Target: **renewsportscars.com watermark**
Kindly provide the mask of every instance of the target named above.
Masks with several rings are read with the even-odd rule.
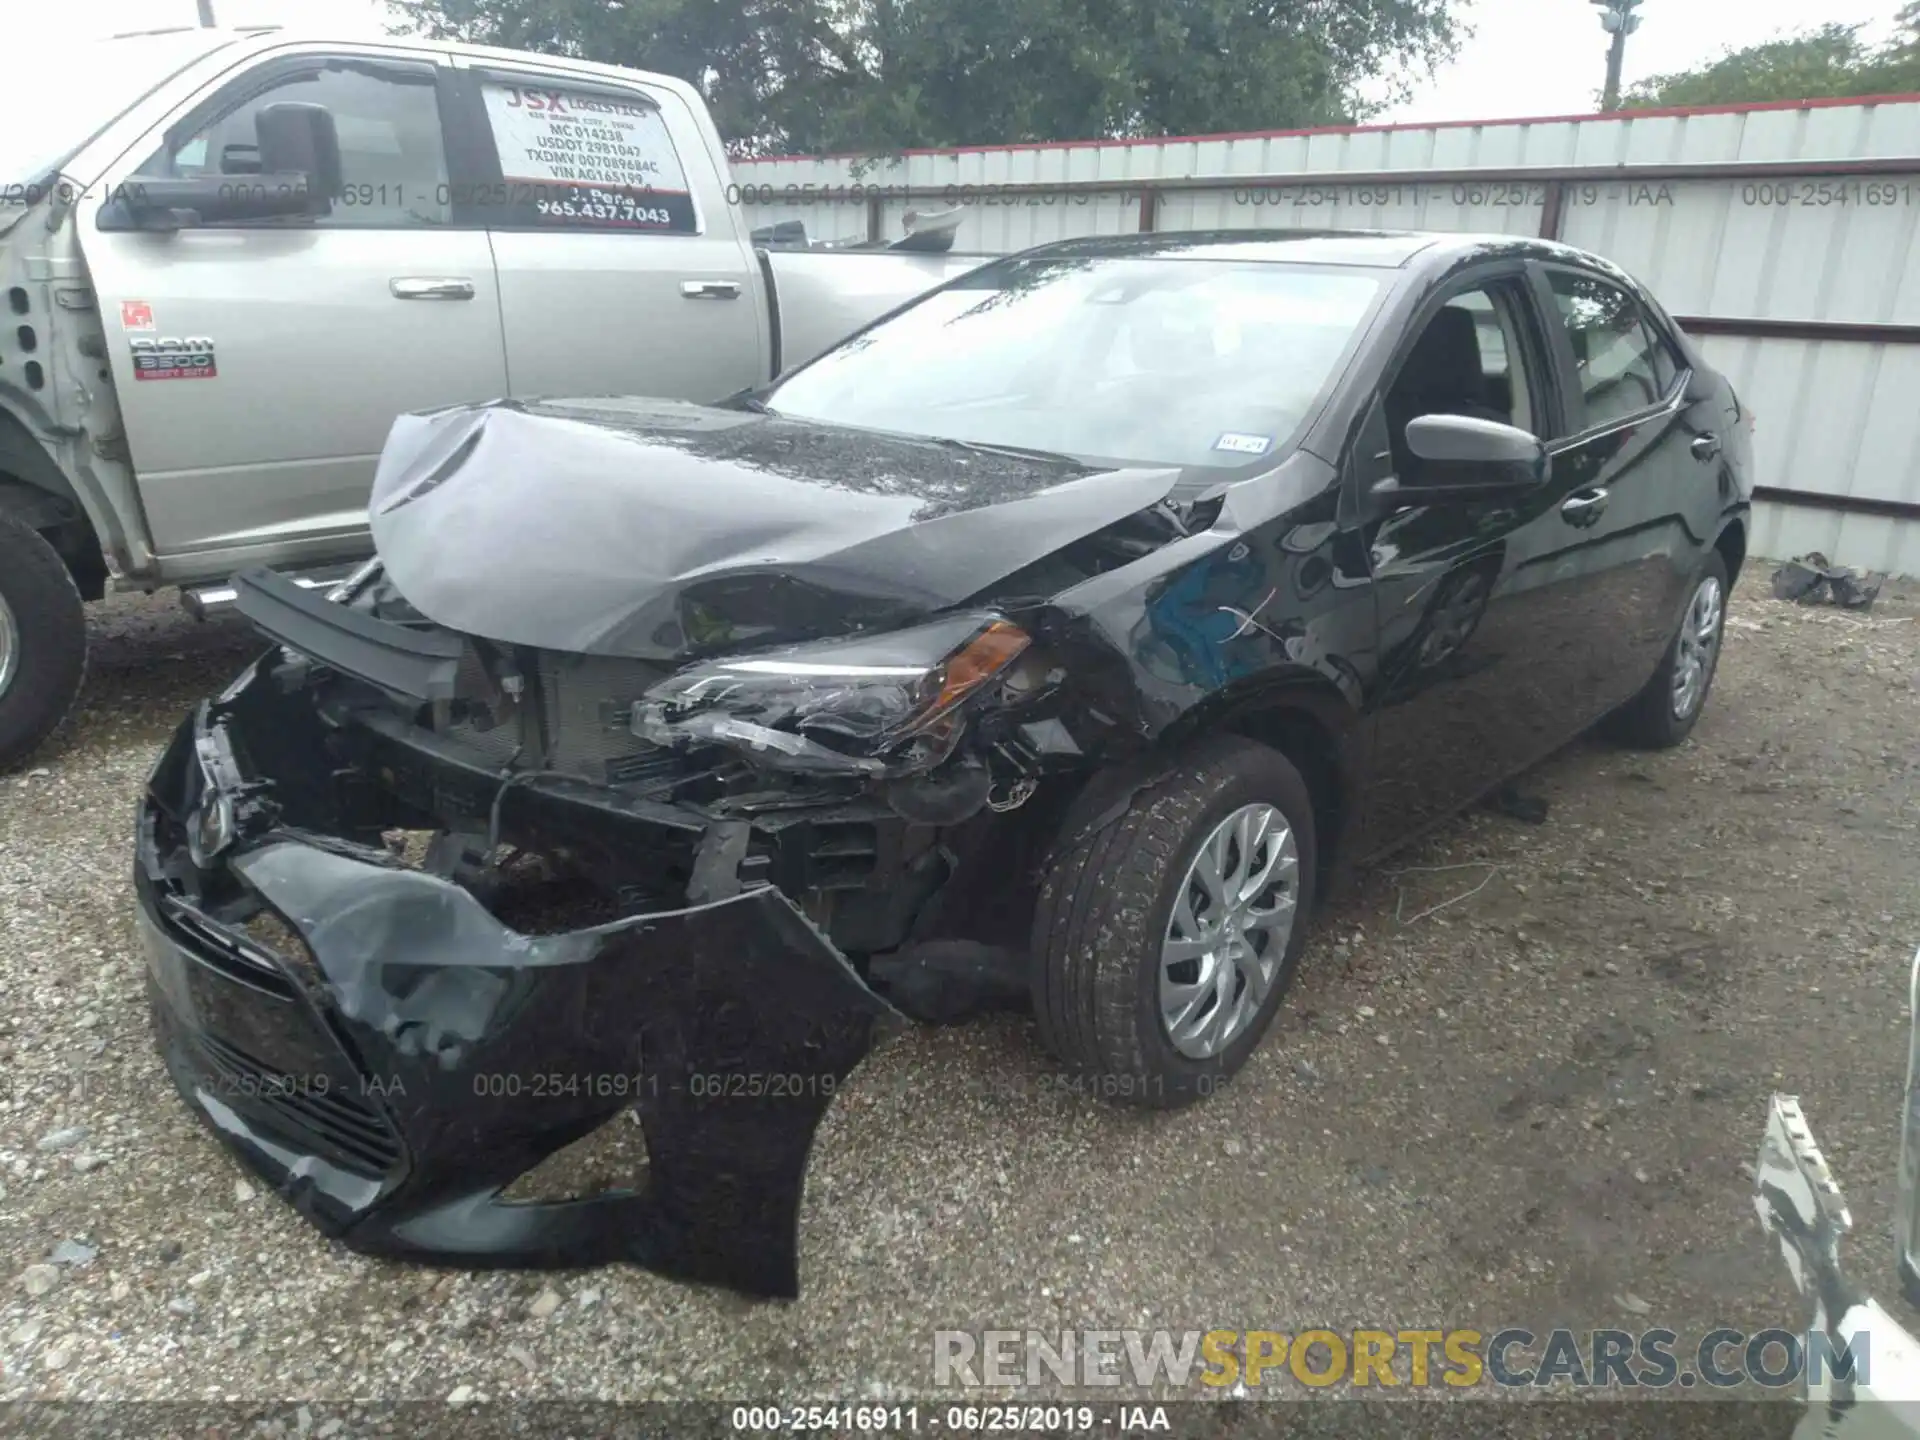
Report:
[[[933,1332],[932,1353],[935,1386],[1002,1389],[1032,1386],[1234,1389],[1423,1388],[1727,1389],[1749,1384],[1775,1390],[1836,1380],[1871,1383],[1870,1336],[1864,1331],[1838,1343],[1822,1332],[1805,1335],[1773,1327],[1753,1333],[1722,1326],[1688,1343],[1674,1330],[1558,1329],[1540,1335],[1526,1329],[1270,1330],[998,1330]]]

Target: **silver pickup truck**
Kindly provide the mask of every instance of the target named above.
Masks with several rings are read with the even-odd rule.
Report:
[[[1754,1205],[1763,1227],[1774,1239],[1796,1287],[1813,1309],[1801,1354],[1826,1356],[1829,1363],[1805,1366],[1807,1410],[1793,1440],[1916,1440],[1920,1435],[1920,1343],[1902,1319],[1870,1295],[1840,1258],[1840,1241],[1853,1229],[1850,1209],[1795,1095],[1773,1095],[1754,1178]],[[1916,953],[1909,974],[1909,1042],[1894,1223],[1898,1275],[1908,1309],[1920,1309],[1920,952]]]
[[[697,91],[669,77],[547,56],[409,39],[339,42],[268,32],[187,30],[129,37],[7,68],[0,122],[0,770],[23,757],[59,723],[77,693],[86,659],[83,602],[114,590],[184,586],[190,603],[213,599],[236,568],[263,563],[319,578],[370,553],[364,507],[378,454],[395,414],[493,398],[622,393],[707,402],[761,383],[979,259],[939,252],[937,225],[888,249],[756,246],[736,203],[720,138]]]

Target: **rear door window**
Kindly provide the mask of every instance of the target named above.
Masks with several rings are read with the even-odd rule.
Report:
[[[688,180],[659,105],[639,91],[594,88],[560,82],[539,82],[482,77],[481,99],[499,166],[501,183],[487,208],[491,224],[529,227],[696,234],[700,227]]]
[[[1572,350],[1578,382],[1585,407],[1585,429],[1621,420],[1661,404],[1677,373],[1677,366],[1636,301],[1623,290],[1595,276],[1557,269],[1548,271],[1548,280]]]
[[[1671,343],[1661,337],[1658,329],[1649,321],[1645,321],[1652,341],[1652,355],[1659,392],[1664,396],[1677,378],[1682,368]]]

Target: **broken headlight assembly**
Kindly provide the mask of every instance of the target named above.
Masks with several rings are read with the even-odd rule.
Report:
[[[220,743],[211,734],[201,733],[195,743],[194,757],[199,770],[198,797],[187,820],[186,836],[189,855],[195,866],[203,870],[210,868],[214,860],[233,843],[236,833],[236,819],[230,790],[237,776],[227,757],[221,753]]]
[[[972,611],[902,630],[714,659],[686,667],[650,689],[632,708],[631,729],[642,740],[665,746],[724,745],[769,768],[805,772],[896,776],[926,771],[950,756],[962,732],[967,701],[1016,662],[1031,644],[1028,633],[996,614]]]

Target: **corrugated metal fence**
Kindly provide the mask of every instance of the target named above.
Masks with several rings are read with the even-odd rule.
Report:
[[[1920,96],[1554,119],[912,152],[891,159],[787,158],[736,164],[737,194],[751,225],[799,219],[815,239],[897,238],[906,212],[967,204],[956,248],[998,253],[1083,234],[1260,227],[1425,229],[1543,235],[1605,254],[1648,282],[1757,412],[1760,501],[1753,551],[1777,557],[1818,548],[1840,563],[1920,576]]]

